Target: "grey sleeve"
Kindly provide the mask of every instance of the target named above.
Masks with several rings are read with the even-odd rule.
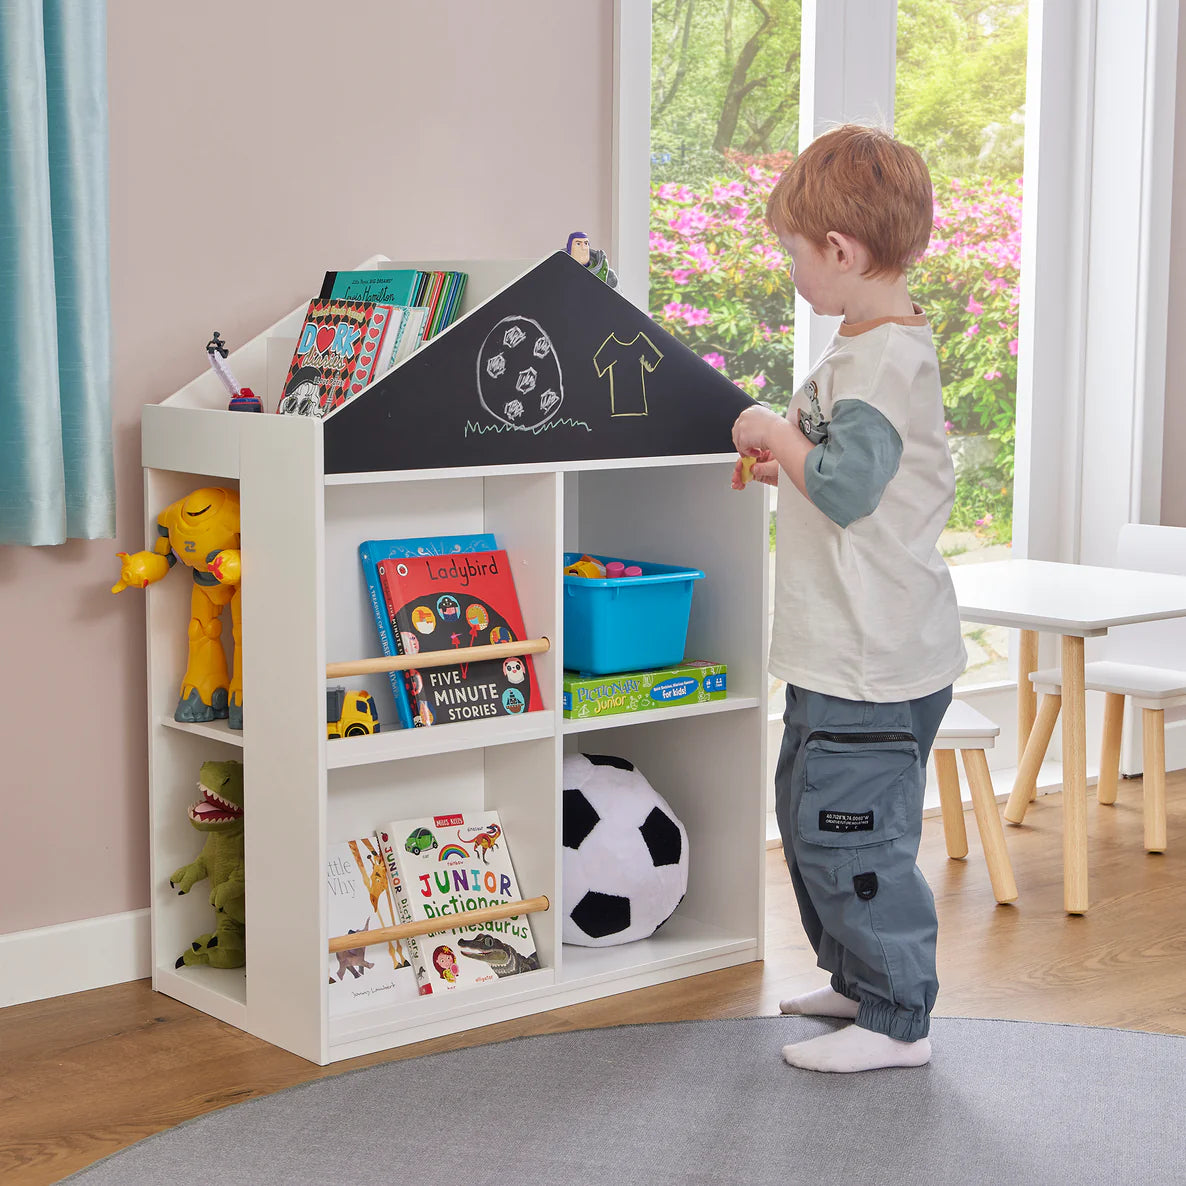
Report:
[[[843,529],[876,509],[886,487],[897,471],[902,451],[902,440],[889,420],[873,406],[859,399],[844,399],[834,405],[827,439],[813,449],[805,460],[804,478],[808,496],[816,507]]]

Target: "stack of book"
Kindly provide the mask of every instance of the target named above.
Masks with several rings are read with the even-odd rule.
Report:
[[[358,548],[384,655],[391,656],[521,641],[526,636],[508,558],[491,534],[363,541]],[[400,723],[405,727],[420,727],[535,711],[544,707],[531,657],[525,655],[389,673]]]
[[[464,812],[395,820],[370,836],[329,846],[327,871],[330,937],[395,925],[436,919],[522,899],[501,821],[496,811]],[[361,946],[329,955],[329,1007],[331,1016],[339,1016],[403,999],[495,983],[506,977],[538,969],[540,964],[528,914],[524,914],[392,942]]]
[[[425,271],[414,269],[327,271],[319,295],[310,301],[276,411],[322,418],[355,396],[453,322],[460,308],[468,274],[454,271]]]

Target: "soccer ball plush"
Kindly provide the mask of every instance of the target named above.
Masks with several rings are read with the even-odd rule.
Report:
[[[578,754],[566,757],[563,766],[563,942],[585,946],[608,946],[645,938],[653,934],[672,914],[686,893],[688,878],[688,846],[686,829],[643,775],[628,760],[615,756]]]

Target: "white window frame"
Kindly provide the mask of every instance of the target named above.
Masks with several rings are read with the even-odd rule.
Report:
[[[1106,565],[1123,522],[1160,522],[1174,125],[1176,103],[1179,0],[1030,0],[1017,404],[1015,555]],[[801,146],[830,123],[870,118],[892,126],[896,61],[896,0],[804,0],[800,106]],[[649,194],[650,4],[642,0],[614,0],[613,251],[625,293],[645,310],[647,301]],[[966,696],[1003,726],[993,763],[1006,779],[1016,760],[1016,680],[966,692]],[[796,308],[796,380],[830,335],[834,322]],[[1053,643],[1044,642],[1041,661],[1054,661]],[[1099,728],[1089,715],[1089,734]],[[1089,736],[1089,755],[1099,749]]]

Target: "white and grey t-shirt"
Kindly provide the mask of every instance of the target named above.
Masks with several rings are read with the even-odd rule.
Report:
[[[777,528],[775,612],[770,653],[770,671],[796,686],[851,700],[882,702],[916,699],[951,684],[965,670],[966,658],[952,581],[936,546],[954,501],[954,470],[946,436],[938,363],[927,319],[916,309],[916,315],[841,326],[809,377],[791,400],[787,418],[817,444],[805,460],[806,499],[784,474],[780,476]]]

